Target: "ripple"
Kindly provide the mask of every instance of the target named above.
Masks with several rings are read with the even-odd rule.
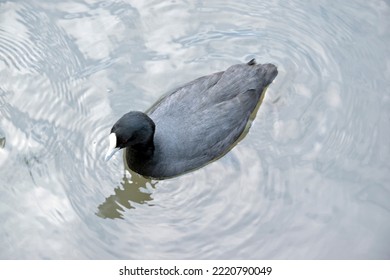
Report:
[[[358,122],[347,118],[340,122],[347,109],[356,109],[344,93],[345,70],[339,62],[338,46],[353,43],[355,20],[341,15],[337,10],[309,7],[303,8],[296,3],[286,3],[285,11],[289,11],[288,16],[282,15],[281,10],[271,4],[265,8],[276,13],[255,14],[256,9],[250,12],[250,16],[262,15],[262,22],[256,26],[244,27],[240,25],[204,23],[191,27],[193,31],[174,37],[171,44],[190,51],[184,62],[190,64],[219,59],[229,60],[240,56],[240,48],[246,51],[240,57],[248,57],[248,50],[254,54],[262,56],[261,60],[274,62],[279,65],[280,75],[271,90],[272,94],[280,92],[273,104],[266,101],[260,110],[258,118],[251,130],[262,141],[250,140],[250,136],[243,140],[260,152],[252,151],[248,153],[238,146],[227,156],[203,169],[176,179],[160,182],[156,188],[146,195],[152,201],[153,207],[144,208],[138,204],[137,211],[124,201],[126,196],[117,193],[107,199],[124,199],[116,206],[121,207],[120,214],[130,228],[136,228],[146,241],[152,243],[157,237],[162,246],[156,256],[197,257],[209,258],[228,255],[253,256],[255,250],[249,248],[255,244],[258,251],[264,249],[269,257],[275,255],[278,247],[286,246],[282,241],[268,246],[267,239],[276,233],[282,235],[285,231],[302,232],[302,225],[290,223],[300,214],[300,210],[284,212],[276,210],[282,208],[297,207],[300,191],[290,189],[300,184],[288,178],[295,174],[290,169],[297,169],[308,182],[316,181],[320,186],[321,176],[317,171],[302,169],[301,165],[314,164],[315,168],[332,178],[337,159],[359,150],[364,154],[368,147],[357,147],[356,142],[364,141],[361,134],[346,132],[347,123],[359,131],[365,131]],[[339,199],[331,211],[316,211],[310,203],[304,204],[302,211],[307,219],[317,224],[338,223],[334,216],[343,201]],[[242,14],[242,5],[238,4],[227,9],[212,6],[192,8],[195,15],[222,9],[226,20],[236,13]],[[337,193],[333,187],[322,203],[326,204]],[[176,57],[173,53],[175,47],[165,49],[172,59]],[[224,236],[226,232],[234,232],[237,238]],[[318,197],[321,192],[311,188],[312,195]],[[187,246],[178,249],[175,244],[179,241]],[[223,174],[223,178],[210,176],[206,174]],[[136,242],[126,239],[130,246],[136,246]],[[278,18],[278,25],[273,24],[273,18]],[[240,160],[229,166],[237,156]],[[176,253],[170,252],[170,248],[176,248]],[[328,179],[328,185],[335,183]],[[294,29],[289,25],[294,21]],[[351,55],[359,57],[359,52]],[[191,55],[193,48],[198,50]],[[277,226],[273,220],[280,221]],[[337,166],[343,166],[341,160]],[[295,108],[288,110],[289,105]]]
[[[19,42],[20,38],[15,38],[13,34],[8,34],[2,30],[2,34],[0,34],[0,43],[1,41],[0,53],[2,56],[2,58],[8,67],[13,67],[20,71],[27,69],[31,71],[35,70],[31,66],[36,59],[34,56],[34,52],[32,48],[24,43],[25,42],[20,41]],[[14,37],[14,40],[10,40],[9,37]]]
[[[0,163],[1,201],[0,218],[4,226],[0,231],[1,256],[17,258],[87,258],[198,259],[353,258],[388,255],[383,248],[390,229],[388,225],[389,168],[388,157],[389,97],[385,89],[389,86],[388,33],[389,6],[382,1],[370,3],[351,1],[333,6],[324,1],[303,4],[298,1],[184,1],[164,2],[156,1],[131,3],[102,1],[95,3],[79,2],[53,3],[1,2],[0,17]],[[269,62],[278,65],[279,75],[270,87],[247,136],[225,156],[203,168],[176,178],[162,181],[148,180],[127,170],[122,154],[105,163],[103,159],[111,126],[127,110],[145,110],[166,90],[209,72],[219,71],[234,63],[246,61],[253,57],[262,63]],[[366,247],[358,246],[364,238]]]

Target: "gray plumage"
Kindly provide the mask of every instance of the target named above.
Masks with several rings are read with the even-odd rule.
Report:
[[[160,178],[172,177],[198,168],[221,156],[229,150],[243,132],[251,114],[260,100],[265,89],[274,79],[277,75],[277,68],[271,64],[258,64],[252,59],[249,63],[230,66],[227,70],[199,78],[180,87],[161,99],[144,114],[140,112],[130,112],[120,119],[114,126],[111,132],[116,134],[119,143],[121,140],[126,148],[126,159],[130,168],[136,172],[147,177]],[[139,141],[128,140],[142,134],[151,134],[146,136],[139,136]],[[120,139],[125,130],[133,130],[132,134],[128,132]],[[142,133],[136,131],[144,129],[144,125],[149,127]]]

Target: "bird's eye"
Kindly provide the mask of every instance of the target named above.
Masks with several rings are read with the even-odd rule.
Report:
[[[124,146],[128,143],[134,140],[134,135],[129,136],[131,137],[126,138],[122,137],[118,139],[118,144],[122,146]]]
[[[123,147],[126,142],[126,140],[124,138],[120,137],[118,138],[117,139],[117,146],[119,147]]]

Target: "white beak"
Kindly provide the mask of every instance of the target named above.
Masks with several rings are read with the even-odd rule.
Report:
[[[115,133],[111,133],[109,136],[109,147],[105,157],[105,161],[108,161],[116,152],[120,150],[120,148],[117,148],[116,145],[117,139]]]

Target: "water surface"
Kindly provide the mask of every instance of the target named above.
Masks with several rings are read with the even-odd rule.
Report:
[[[0,223],[0,259],[362,259],[390,259],[390,166],[389,161],[390,93],[390,4],[384,1],[244,1],[89,1],[0,1]],[[125,169],[122,155],[115,156],[108,164],[103,160],[108,144],[108,134],[113,123],[128,110],[146,110],[164,93],[199,76],[223,70],[233,64],[249,61],[253,56],[261,63],[271,62],[278,66],[279,75],[270,87],[248,134],[232,151],[219,160],[197,171],[165,181],[148,180]]]

